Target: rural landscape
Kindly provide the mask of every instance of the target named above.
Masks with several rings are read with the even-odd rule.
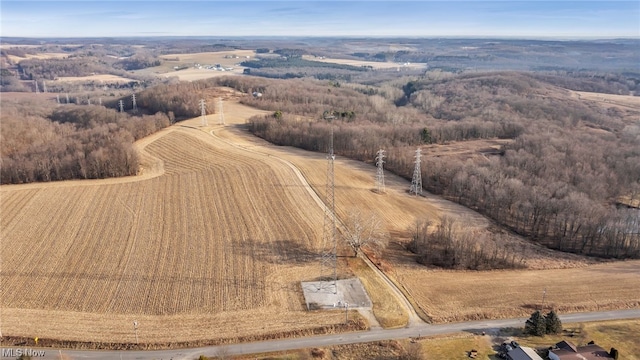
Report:
[[[599,322],[566,318],[572,314],[640,309],[640,39],[587,40],[302,38],[31,38],[3,37],[1,45],[0,122],[0,346],[55,348],[58,358],[75,358],[73,351],[102,350],[107,358],[132,351],[183,351],[165,358],[402,359],[497,359],[508,354],[503,344],[510,341],[535,349],[544,359],[552,345],[568,339],[580,347],[592,341],[621,359],[640,359],[640,320],[631,316]],[[359,279],[373,306],[329,303],[330,310],[311,307],[305,299],[301,282]],[[248,354],[232,349],[233,344],[388,331],[411,335],[313,346],[283,347],[283,351]],[[532,336],[525,324],[501,326],[498,321],[534,318],[536,313],[565,319],[565,325],[543,336]],[[468,322],[474,327],[436,333],[436,328]],[[217,345],[215,352],[195,349]]]

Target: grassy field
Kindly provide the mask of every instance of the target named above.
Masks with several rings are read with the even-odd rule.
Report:
[[[599,264],[567,269],[492,271],[455,271],[431,270],[418,266],[399,266],[393,269],[394,278],[405,287],[423,310],[436,322],[441,322],[526,316],[541,305],[543,292],[546,288],[545,308],[553,308],[562,313],[604,310],[622,308],[636,308],[640,306],[640,261],[628,261]]]
[[[355,276],[359,277],[371,299],[373,304],[373,312],[375,317],[383,328],[394,328],[406,326],[409,320],[408,314],[403,309],[395,298],[390,292],[380,278],[359,258],[349,258],[349,267],[353,272]]]

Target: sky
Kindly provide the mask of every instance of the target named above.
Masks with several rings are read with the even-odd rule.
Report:
[[[0,36],[13,37],[114,37],[147,36],[292,36],[415,37],[509,37],[532,38],[600,38],[627,37],[640,38],[640,0],[628,1],[616,0],[600,1],[594,0],[572,1],[565,0],[545,1],[536,0],[522,1],[476,1],[377,1],[373,0],[347,1],[168,1],[156,0],[136,1],[122,0],[100,1],[89,0],[64,1],[0,0]]]

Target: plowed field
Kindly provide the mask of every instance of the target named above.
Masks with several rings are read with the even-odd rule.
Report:
[[[146,152],[162,161],[163,165],[153,175],[135,178],[2,187],[0,191],[2,216],[0,221],[2,245],[0,255],[2,259],[0,301],[3,334],[97,341],[133,341],[132,320],[138,320],[140,341],[179,341],[253,335],[341,323],[343,314],[305,312],[298,281],[311,279],[320,273],[315,258],[321,240],[322,212],[291,169],[277,160],[236,148],[216,139],[200,129],[181,125],[162,133],[146,146]]]

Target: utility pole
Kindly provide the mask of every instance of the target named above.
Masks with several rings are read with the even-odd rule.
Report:
[[[544,308],[544,304],[546,293],[546,286],[543,291],[542,302],[541,308],[541,312],[542,312]]]
[[[421,167],[421,150],[419,147],[415,152],[415,163],[411,186],[410,188],[410,192],[417,196],[418,194],[422,194],[422,190]]]
[[[135,320],[134,319],[133,323],[135,335],[136,343],[137,344],[139,343],[138,338],[138,322]]]

